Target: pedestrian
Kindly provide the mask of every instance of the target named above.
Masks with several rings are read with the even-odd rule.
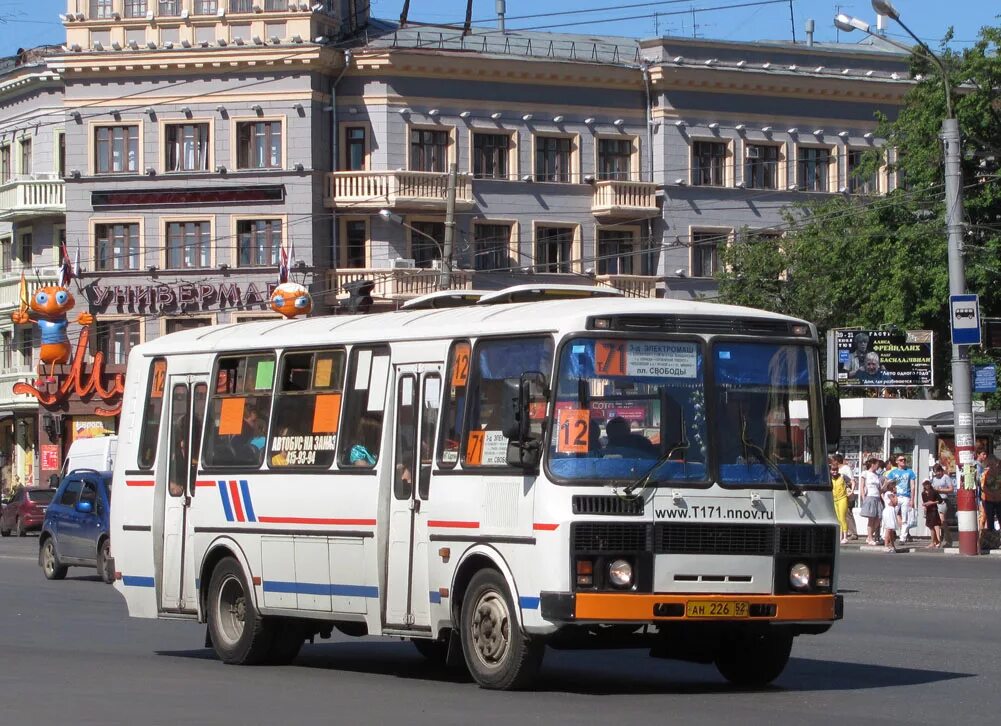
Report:
[[[995,520],[1001,525],[1001,462],[987,451],[986,447],[980,443],[976,450],[976,459],[982,470],[979,481],[981,494],[983,514],[983,525],[980,539],[981,551],[995,549],[1001,546],[1001,538],[995,530]]]
[[[912,501],[915,494],[917,475],[912,469],[908,468],[906,456],[902,454],[898,454],[895,459],[896,466],[885,475],[888,481],[892,481],[895,487],[896,498],[898,503],[899,527],[898,532],[901,543],[906,543],[909,539],[909,530],[913,523]]]
[[[867,536],[866,545],[877,545],[876,539],[881,514],[880,501],[880,487],[879,478],[875,471],[881,462],[875,458],[871,458],[865,462],[865,470],[862,475],[863,481],[863,499],[860,511],[861,516],[867,519]]]
[[[858,506],[858,483],[851,467],[847,465],[843,454],[838,453],[833,456],[839,465],[839,472],[844,479],[847,493],[847,513],[848,539],[853,540],[857,540],[858,536],[854,513],[855,508]]]
[[[955,498],[956,488],[953,478],[947,474],[942,464],[936,463],[933,468],[931,481],[932,487],[941,497],[942,501],[938,506],[942,530],[942,547],[949,547],[952,543],[952,537],[949,522],[955,515]]]
[[[882,517],[883,536],[886,547],[884,551],[892,553],[897,552],[895,544],[896,540],[897,514],[898,500],[895,490],[892,485],[887,485],[882,495],[884,506]]]
[[[848,507],[848,496],[846,488],[846,482],[843,476],[840,472],[836,457],[832,456],[829,460],[829,468],[832,480],[832,488],[833,500],[835,511],[841,530],[841,544],[848,543],[848,525],[847,521],[849,516]]]
[[[942,497],[934,488],[931,481],[926,479],[921,484],[921,500],[924,510],[925,524],[931,533],[931,542],[925,548],[937,548],[942,546],[942,521],[939,512],[938,505],[942,501]]]

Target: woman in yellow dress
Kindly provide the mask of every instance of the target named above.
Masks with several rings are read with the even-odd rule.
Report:
[[[847,483],[842,475],[839,471],[839,466],[837,461],[831,456],[829,464],[832,481],[833,498],[835,511],[841,530],[841,544],[847,543],[849,534],[848,523],[848,502]]]

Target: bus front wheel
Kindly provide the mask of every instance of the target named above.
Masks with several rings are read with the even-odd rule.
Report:
[[[721,675],[734,685],[747,688],[760,688],[768,685],[782,673],[789,659],[793,640],[792,634],[785,630],[771,629],[766,631],[745,633],[724,639],[715,658],[715,664]]]
[[[273,633],[255,607],[252,595],[241,567],[235,559],[227,556],[217,564],[211,576],[208,597],[208,623],[212,644],[219,658],[227,664],[250,665],[264,662],[269,654]]]
[[[544,642],[531,640],[522,630],[504,579],[496,570],[485,569],[476,573],[471,580],[464,596],[461,612],[461,640],[464,657],[470,673],[481,687],[493,689],[508,690],[522,688],[529,684],[539,669],[544,652]]]

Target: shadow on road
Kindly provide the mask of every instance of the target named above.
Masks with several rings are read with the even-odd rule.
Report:
[[[648,658],[646,651],[547,651],[545,662],[532,691],[598,695],[629,694],[710,694],[738,691],[719,676],[714,667]],[[451,670],[425,660],[409,644],[367,641],[307,644],[291,667],[359,673],[447,684],[472,683],[466,671]],[[854,663],[839,664],[824,660],[793,657],[783,674],[769,690],[802,692],[845,691],[943,683],[957,679],[973,677],[977,674]],[[185,650],[157,651],[157,655],[204,660],[215,660],[212,649]],[[839,665],[838,677],[831,678],[832,669]]]

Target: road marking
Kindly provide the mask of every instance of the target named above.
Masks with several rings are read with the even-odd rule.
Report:
[[[37,555],[30,556],[24,555],[0,555],[0,559],[24,560],[31,561],[37,561]]]

